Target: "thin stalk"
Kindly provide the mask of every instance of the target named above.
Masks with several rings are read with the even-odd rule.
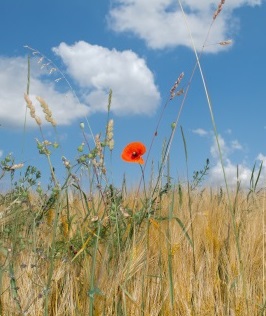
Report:
[[[44,59],[49,62],[46,65],[46,67],[49,72],[49,74],[51,74],[55,72],[58,72],[61,77],[56,79],[55,78],[55,82],[59,82],[62,78],[65,81],[70,90],[73,94],[73,95],[76,99],[79,105],[81,104],[79,99],[75,91],[72,87],[69,81],[62,71],[59,69],[55,63],[44,55],[39,51],[27,45],[26,45],[23,47],[31,51],[34,56],[40,56],[39,62],[43,59]],[[95,139],[89,122],[87,118],[88,117],[85,117],[90,133],[90,134],[95,144]],[[51,68],[48,68],[48,64],[49,64]],[[43,64],[42,64],[43,66],[45,65]]]
[[[148,199],[147,194],[145,183],[144,174],[144,170],[141,164],[139,164],[140,168],[141,168],[141,172],[142,176],[143,184],[145,206],[142,217],[141,218],[139,224],[139,230],[141,227],[141,225],[143,221],[147,214],[149,215],[151,208],[152,201],[152,197]],[[135,208],[136,199],[134,199],[133,211]]]
[[[174,125],[175,126],[172,130],[167,147],[167,151],[165,152],[165,156],[159,172],[157,184],[155,186],[155,190],[157,187],[158,182],[159,184],[160,179],[164,166],[165,162],[167,159],[173,139],[177,125],[179,121],[184,105],[188,93],[196,70],[198,65],[198,62],[196,61],[195,65],[192,71],[191,75],[184,93],[184,96],[176,119]],[[163,107],[159,116],[159,119],[156,126],[149,149],[147,155],[146,161],[143,170],[145,171],[152,147],[156,137],[158,133],[159,127],[163,117],[165,111],[169,103],[173,98],[170,95],[165,102]],[[203,50],[208,39],[214,20],[212,20],[212,22],[208,30],[207,35],[204,42],[200,55],[200,57],[203,52]],[[137,193],[139,192],[142,180],[142,177],[139,184],[139,187]],[[181,7],[181,2],[180,5]]]
[[[263,298],[263,302],[265,302],[266,301],[265,292],[265,197],[265,191],[264,189],[263,198],[263,202],[262,213],[263,217],[262,226],[263,246],[262,261],[262,280]]]
[[[192,283],[193,284],[192,291],[191,301],[192,307],[192,314],[195,315],[195,284],[197,275],[196,270],[196,263],[195,252],[194,233],[194,229],[192,211],[192,205],[191,190],[189,180],[188,158],[188,156],[186,142],[184,134],[182,127],[181,126],[181,131],[183,142],[185,153],[186,168],[187,178],[188,201],[188,203],[189,212],[191,231],[192,243],[192,247],[193,265],[193,269],[194,279]]]
[[[180,0],[178,0],[190,37],[197,63],[200,73],[208,105],[215,137],[216,143],[218,148],[219,158],[221,164],[223,176],[225,183],[227,196],[228,198],[229,208],[232,220],[234,236],[237,250],[238,261],[240,273],[242,278],[245,297],[246,297],[246,284],[243,273],[244,272],[242,260],[239,240],[239,236],[237,232],[236,220],[231,201],[230,196],[228,183],[225,171],[225,168],[223,156],[219,140],[219,138],[213,112],[212,105],[205,78],[201,65],[197,51],[195,45],[191,32],[187,19],[187,18]]]
[[[115,223],[117,234],[116,234],[118,249],[118,259],[121,255],[121,250],[120,229],[119,223],[118,212],[117,205],[118,204],[114,203],[115,213]]]
[[[49,293],[51,286],[52,278],[54,270],[54,260],[56,249],[56,239],[58,223],[60,211],[60,193],[56,203],[55,212],[55,216],[52,233],[52,238],[51,249],[49,252],[49,256],[50,264],[48,274],[48,278],[46,287],[45,292],[44,311],[44,316],[48,316],[49,314],[48,306],[49,304]]]
[[[25,114],[23,128],[22,146],[21,152],[22,156],[22,160],[24,160],[24,147],[25,143],[26,127],[28,107],[26,105],[25,110]],[[26,94],[29,95],[30,89],[30,56],[28,56],[27,69],[27,81]]]
[[[173,314],[174,310],[174,301],[175,293],[174,288],[173,271],[172,252],[172,241],[171,228],[170,224],[171,224],[173,218],[173,214],[175,198],[175,190],[172,191],[172,196],[171,205],[169,206],[168,217],[167,237],[169,242],[167,243],[168,247],[168,263],[169,279],[169,283],[170,301],[170,305],[171,311]],[[167,175],[168,179],[168,183],[170,183],[170,163],[168,158],[168,173]]]
[[[9,269],[10,281],[10,285],[12,296],[16,304],[17,308],[20,313],[22,313],[22,309],[20,301],[20,299],[18,291],[19,287],[17,286],[14,269],[13,264],[13,262],[9,262]]]
[[[146,279],[148,275],[149,263],[149,248],[150,242],[149,238],[150,232],[150,223],[149,219],[147,219],[146,236],[146,257],[144,266],[143,270],[142,279],[142,292],[141,311],[141,316],[145,316],[145,310],[147,298],[147,287],[148,282],[146,282]],[[146,284],[146,288],[145,286]]]
[[[98,223],[98,225],[96,237],[92,259],[92,263],[90,279],[90,285],[89,298],[90,302],[89,307],[89,316],[93,316],[94,314],[94,297],[96,290],[95,292],[94,278],[96,266],[96,262],[98,247],[98,243],[99,243],[101,227],[100,223]]]

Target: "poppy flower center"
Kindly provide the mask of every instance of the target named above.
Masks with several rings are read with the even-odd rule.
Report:
[[[132,154],[132,158],[137,158],[138,157],[138,153],[135,151],[133,151]]]

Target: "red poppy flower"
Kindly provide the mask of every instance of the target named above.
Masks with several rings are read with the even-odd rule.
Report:
[[[146,147],[140,142],[131,142],[133,143],[129,143],[124,149],[121,155],[122,159],[127,162],[131,162],[136,163],[143,164],[144,162],[143,158],[141,157],[146,151]]]

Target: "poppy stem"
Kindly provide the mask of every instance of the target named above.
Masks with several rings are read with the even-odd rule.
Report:
[[[145,183],[144,173],[144,169],[142,165],[143,164],[139,164],[141,171],[142,177],[141,175],[143,182],[143,186],[144,192],[145,200],[147,200],[147,195]]]

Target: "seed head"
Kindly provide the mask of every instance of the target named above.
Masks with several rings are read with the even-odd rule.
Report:
[[[221,0],[218,6],[216,11],[215,12],[213,16],[213,20],[215,20],[222,10],[222,8],[225,2],[225,0]]]
[[[55,120],[53,119],[51,110],[50,110],[48,105],[45,101],[44,99],[39,96],[38,96],[35,98],[39,101],[44,113],[45,113],[45,120],[50,123],[55,127],[57,125]]]
[[[41,126],[42,123],[41,119],[37,116],[35,116],[35,120],[38,125]]]
[[[170,100],[172,100],[175,96],[176,95],[175,92],[180,83],[184,76],[184,72],[182,72],[179,76],[178,78],[171,89],[170,90]]]
[[[113,128],[114,122],[112,118],[111,121],[110,119],[107,125],[106,136],[106,145],[110,148],[108,149],[113,150],[114,146],[113,133]]]
[[[227,41],[222,41],[218,43],[219,45],[224,46],[232,44],[232,40],[225,40]]]

